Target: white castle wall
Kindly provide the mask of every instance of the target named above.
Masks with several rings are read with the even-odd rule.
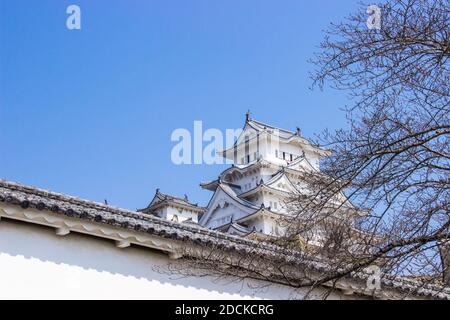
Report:
[[[177,260],[171,260],[164,254],[148,249],[133,247],[119,249],[115,247],[114,242],[88,236],[72,233],[64,237],[55,236],[53,229],[34,225],[9,221],[3,218],[0,222],[0,299],[13,298],[48,299],[239,299],[246,298],[269,299],[288,299],[301,296],[305,293],[294,292],[291,288],[275,285],[263,288],[250,288],[258,283],[245,283],[225,281],[217,281],[213,278],[181,277],[177,275],[163,272],[168,263],[177,263]],[[333,294],[331,298],[341,298]]]
[[[198,222],[198,213],[188,210],[184,209],[180,209],[170,206],[168,207],[164,207],[157,210],[158,216],[167,220],[172,221],[182,222],[187,220],[190,219],[195,222]]]
[[[224,204],[222,208],[220,205],[223,199],[222,197],[218,197],[211,205],[212,208],[216,208],[212,214],[212,217],[206,225],[209,228],[216,228],[232,221],[230,219],[237,220],[247,215],[247,214],[233,204],[230,203]]]

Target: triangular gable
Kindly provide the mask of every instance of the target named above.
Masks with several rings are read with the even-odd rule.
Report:
[[[238,198],[232,189],[225,184],[220,184],[214,193],[210,201],[207,206],[206,210],[201,219],[199,223],[204,226],[211,218],[211,214],[219,207],[223,207],[225,203],[231,204],[233,205],[243,212],[249,214],[254,212],[258,207],[247,201],[243,199]]]
[[[260,126],[253,123],[253,120],[247,120],[240,134],[234,143],[232,147],[229,147],[229,148],[219,152],[219,153],[224,155],[228,153],[233,152],[235,148],[245,144],[248,135],[249,141],[256,139],[258,135],[264,132],[268,133],[267,132],[267,130]]]
[[[297,136],[296,132],[291,131],[286,129],[284,129],[271,125],[252,119],[248,121],[249,125],[257,131],[274,131],[278,132],[278,136],[283,139],[290,139]]]
[[[271,179],[265,183],[265,185],[273,189],[279,190],[285,192],[294,194],[298,193],[298,189],[296,187],[287,176],[285,172],[283,170],[278,173]]]
[[[262,130],[259,129],[249,124],[247,121],[239,136],[236,140],[233,147],[239,146],[240,145],[245,142],[246,137],[248,136],[250,140],[256,137]]]
[[[290,163],[288,163],[290,164],[286,167],[293,170],[301,171],[306,169],[307,170],[314,171],[318,171],[308,160],[308,159],[302,156],[301,156]]]
[[[245,143],[246,136],[249,136],[250,140],[254,139],[259,135],[263,133],[272,136],[274,135],[278,138],[282,140],[287,143],[294,143],[313,152],[320,154],[322,156],[329,155],[329,151],[313,145],[310,141],[302,137],[299,132],[295,132],[288,130],[279,128],[251,119],[247,119],[241,133],[232,146],[225,150],[218,152],[223,155],[224,155],[233,151],[237,147]]]
[[[281,214],[270,210],[271,209],[266,208],[262,208],[249,215],[236,220],[236,223],[240,223],[260,218],[265,219],[263,218],[269,217],[274,218],[281,219],[284,215]]]

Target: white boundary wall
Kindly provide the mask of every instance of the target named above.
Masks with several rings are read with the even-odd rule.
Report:
[[[171,261],[166,254],[146,248],[130,247],[121,250],[115,246],[114,242],[95,237],[72,233],[63,237],[55,235],[53,229],[36,225],[4,219],[0,219],[0,299],[14,299],[18,298],[33,299],[196,299],[200,300],[211,299],[286,299],[301,298],[304,294],[283,286],[227,280],[218,280],[214,278],[198,277],[185,277],[175,274],[168,273],[165,267],[169,263],[177,263],[176,259]],[[333,295],[328,298],[340,299],[346,297]],[[309,298],[321,298],[316,295]]]

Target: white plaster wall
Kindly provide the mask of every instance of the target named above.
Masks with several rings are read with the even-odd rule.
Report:
[[[281,152],[284,152],[295,155],[296,156],[301,156],[302,154],[302,149],[297,145],[285,143],[280,143],[280,146]]]
[[[243,193],[252,189],[256,187],[260,180],[261,179],[258,173],[254,173],[254,174],[244,176],[240,179],[236,179],[233,183],[238,185],[241,186],[241,193]]]
[[[249,221],[245,224],[251,229],[255,228],[258,232],[260,232],[265,233],[265,229],[264,220],[260,219],[255,219],[250,221]]]
[[[266,234],[277,235],[277,225],[275,221],[271,219],[267,218],[265,219],[264,220],[264,226]]]
[[[258,148],[257,139],[250,139],[248,146],[248,153],[250,156],[250,162],[256,160],[254,153],[271,162],[280,165],[286,165],[290,159],[290,154],[292,154],[294,159],[302,155],[303,153],[303,148],[296,144],[290,143],[282,142],[273,136],[269,138],[262,135],[259,138],[259,150]],[[244,140],[243,138],[237,150],[236,164],[247,164],[246,159],[242,162],[242,158],[246,156]],[[305,155],[313,166],[319,170],[319,156],[316,154],[305,150]],[[286,160],[282,160],[282,153],[286,151]],[[252,128],[246,134],[252,137]],[[276,150],[278,150],[278,158],[276,155]]]
[[[166,207],[166,219],[170,221],[172,221],[175,214],[178,218],[177,222],[182,222],[187,220],[190,219],[195,222],[198,222],[198,214],[194,212],[187,210],[181,210],[177,208],[172,207],[168,207],[167,209]]]
[[[261,218],[250,221],[246,224],[252,229],[255,226],[256,230],[265,234],[277,235],[276,231],[277,229],[279,233],[281,229],[281,227],[279,227],[275,221],[269,218]]]
[[[248,148],[248,154],[250,157],[250,162],[252,162],[256,160],[259,155],[260,154],[264,154],[265,151],[262,152],[261,145],[260,146],[259,153],[258,150],[257,145],[257,141],[258,140],[254,139],[249,141]],[[245,142],[239,145],[239,146],[236,153],[236,158],[237,164],[246,164],[248,163],[246,157],[247,153],[245,152],[246,148]],[[255,152],[257,153],[255,159]]]
[[[263,196],[264,204],[267,208],[268,207],[270,206],[272,211],[279,212],[285,212],[285,200],[281,196],[270,194],[265,193]],[[277,207],[275,209],[274,203],[277,203]],[[272,206],[271,204],[272,202]]]
[[[176,215],[178,219],[176,220],[179,222],[183,222],[191,218],[193,222],[198,222],[198,214],[192,211],[188,210],[181,210],[181,213],[178,208],[170,207],[164,207],[157,210],[157,215],[160,217],[169,221],[173,221],[174,215]]]
[[[253,219],[251,220],[246,222],[245,225],[249,227],[251,229],[255,228],[258,231],[267,234],[271,235],[278,236],[282,235],[284,231],[285,233],[286,227],[281,224],[274,219],[267,217],[259,217],[261,218]]]
[[[248,153],[250,156],[250,161],[255,161],[255,152],[257,153],[257,157],[261,156],[265,159],[279,163],[275,155],[275,150],[280,148],[280,143],[274,137],[268,138],[267,136],[261,135],[259,138],[259,149],[258,146],[258,139],[250,139],[248,146]],[[242,143],[239,146],[237,150],[237,159],[236,157],[237,164],[242,164],[242,157],[245,157],[246,153],[245,152],[245,144],[242,139]]]
[[[160,208],[156,210],[158,217],[165,219],[167,219],[167,208],[165,207],[161,208]]]
[[[297,145],[285,143],[280,143],[279,151],[279,158],[274,163],[277,163],[281,165],[286,165],[291,161],[286,161],[279,159],[282,158],[282,153],[286,151],[286,160],[290,160],[290,154],[293,154],[294,159],[303,154],[303,149]],[[307,151],[305,151],[305,156],[311,164],[311,165],[317,169],[321,168],[320,167],[319,165],[320,159],[318,155],[314,153]],[[308,168],[309,167],[305,164],[301,164],[306,168]]]
[[[33,299],[233,299],[251,298],[264,299],[289,299],[301,297],[303,293],[295,291],[288,287],[252,282],[242,284],[231,279],[218,281],[214,278],[186,277],[164,271],[168,263],[177,260],[169,260],[167,255],[145,248],[131,247],[124,249],[117,249],[112,241],[72,233],[64,237],[55,236],[53,229],[39,226],[2,219],[0,223],[0,299],[14,299],[18,298]],[[320,298],[319,293],[311,297]],[[330,298],[340,298],[333,294]]]
[[[237,220],[247,215],[248,214],[244,212],[237,207],[232,204],[228,203],[222,208],[217,204],[213,204],[216,208],[212,214],[211,218],[206,225],[207,227],[211,228],[215,228],[228,223],[232,220]]]

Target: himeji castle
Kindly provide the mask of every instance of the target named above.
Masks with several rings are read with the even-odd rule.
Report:
[[[214,193],[199,222],[203,226],[229,233],[244,236],[251,234],[282,235],[283,227],[277,223],[281,216],[288,214],[289,208],[288,201],[306,187],[300,175],[310,172],[316,172],[320,170],[320,159],[328,154],[328,151],[312,144],[301,136],[300,129],[293,131],[282,129],[251,119],[247,112],[244,129],[232,147],[221,152],[222,156],[233,161],[233,165],[222,173],[213,181],[202,183],[202,187]]]
[[[185,221],[197,223],[204,227],[235,235],[253,238],[257,238],[264,235],[279,236],[283,234],[284,227],[280,222],[285,215],[289,214],[289,202],[302,192],[309,188],[301,177],[306,174],[312,174],[320,172],[320,160],[329,154],[329,151],[314,145],[302,136],[299,127],[295,132],[275,127],[253,119],[247,112],[244,126],[234,145],[227,149],[219,152],[222,157],[232,162],[231,166],[219,175],[217,179],[201,183],[201,187],[214,193],[205,208],[189,202],[186,197],[180,198],[163,194],[158,190],[148,207],[139,211],[175,221]]]

